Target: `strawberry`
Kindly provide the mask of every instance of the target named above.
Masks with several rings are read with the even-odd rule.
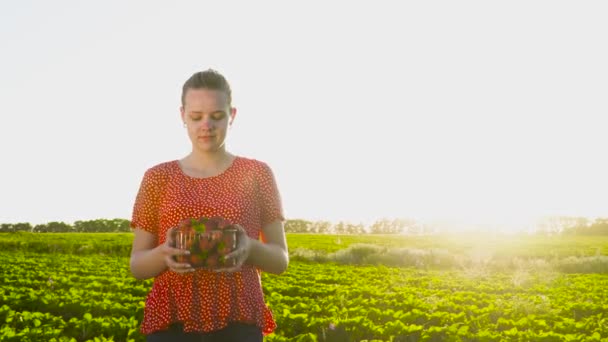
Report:
[[[217,241],[216,242],[222,238],[223,234],[224,233],[220,230],[209,231],[210,239],[215,241]]]
[[[213,218],[207,219],[205,223],[208,230],[216,230],[218,226],[218,222],[217,219]]]
[[[230,253],[235,249],[230,245],[228,244],[224,241],[220,241],[220,242],[218,245],[217,251],[219,255],[224,256]]]
[[[211,268],[215,267],[218,265],[219,261],[219,256],[216,254],[211,254],[213,255],[209,255],[206,261],[206,265]]]
[[[199,238],[199,247],[202,251],[206,251],[210,250],[215,246],[216,242],[216,241],[213,240],[211,235],[209,234],[201,234]]]
[[[222,236],[222,241],[232,250],[236,248],[236,231],[226,230]]]
[[[193,267],[198,267],[203,265],[204,261],[203,255],[199,254],[194,254],[190,255],[190,263],[192,266]]]
[[[186,230],[191,228],[193,224],[192,219],[188,218],[186,219],[184,219],[179,222],[178,227],[181,230]]]
[[[225,256],[220,256],[219,259],[219,261],[222,266],[231,267],[236,265],[236,261],[234,258],[228,259],[225,258]]]
[[[218,218],[218,229],[222,229],[222,230],[227,228],[231,226],[230,222],[222,218]]]

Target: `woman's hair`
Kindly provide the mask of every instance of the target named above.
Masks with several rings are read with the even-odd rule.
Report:
[[[181,102],[183,107],[185,104],[185,96],[188,89],[207,89],[216,90],[224,92],[227,96],[227,102],[230,107],[231,105],[231,89],[229,84],[225,77],[218,72],[212,69],[208,69],[208,70],[197,72],[190,77],[184,84],[182,89]]]

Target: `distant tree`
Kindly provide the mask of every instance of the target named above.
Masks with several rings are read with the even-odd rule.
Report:
[[[114,232],[129,232],[131,231],[130,226],[130,221],[125,219],[118,218],[114,218],[116,219],[109,220],[109,224],[112,228],[113,233]]]
[[[31,224],[26,222],[24,223],[17,223],[13,224],[13,227],[14,231],[31,232],[33,228]]]
[[[567,235],[572,235],[577,234],[575,235],[585,234],[585,231],[590,227],[591,223],[588,218],[582,217],[560,217],[561,233]]]
[[[74,221],[74,231],[79,232],[130,232],[130,220],[115,218],[117,219],[100,219],[81,221]]]
[[[542,219],[537,223],[536,228],[536,235],[555,235],[561,233],[563,229],[562,225],[562,221],[560,217],[556,216],[547,217]]]
[[[432,225],[430,224],[422,223],[424,224],[420,224],[420,234],[425,235],[429,235],[436,234],[438,233],[438,229]]]
[[[369,228],[369,232],[373,234],[421,234],[425,232],[425,227],[420,223],[413,219],[407,218],[399,218],[391,220],[385,218],[375,221]]]
[[[392,220],[389,224],[388,233],[404,233],[419,234],[418,229],[419,231],[418,225],[416,221],[412,219],[399,218]]]
[[[315,221],[311,223],[310,228],[310,232],[313,233],[325,234],[330,233],[330,232],[332,228],[332,223],[328,221]]]
[[[32,225],[29,223],[4,223],[0,225],[0,232],[31,232],[32,230]]]
[[[341,221],[338,222],[338,223],[333,226],[333,232],[336,234],[346,234],[347,232],[347,225],[345,222]]]
[[[399,232],[399,225],[394,221],[385,218],[375,221],[370,227],[370,232],[374,234],[394,234]]]
[[[375,221],[370,227],[370,232],[374,234],[381,234],[384,232],[384,228],[383,223],[382,221]]]
[[[582,235],[597,234],[593,233],[594,229],[588,218],[583,217],[563,216],[550,216],[552,217],[547,217],[539,221],[536,226],[536,234],[543,235],[554,235],[558,234],[573,235]]]
[[[77,232],[96,232],[98,228],[96,224],[95,220],[86,220],[84,221],[78,220],[74,222],[74,231]]]
[[[366,232],[365,227],[363,224],[359,224],[347,223],[345,228],[347,233],[350,234],[365,234]]]
[[[286,220],[285,225],[284,223],[285,231],[285,232],[292,233],[305,233],[310,232],[310,228],[312,224],[310,221],[308,221],[300,219],[293,219],[289,220]]]
[[[589,235],[608,235],[608,218],[597,218],[591,225],[588,229]]]
[[[41,233],[53,233],[66,232],[70,232],[73,230],[72,226],[66,223],[62,222],[52,221],[54,222],[50,222],[43,224],[38,224],[33,227],[32,232]]]
[[[32,232],[39,233],[46,233],[50,230],[49,229],[46,223],[41,223],[43,224],[37,224],[33,227]]]
[[[49,222],[47,225],[49,229],[49,232],[69,232],[73,230],[72,226],[69,224],[62,222],[57,222],[53,221],[55,222]]]

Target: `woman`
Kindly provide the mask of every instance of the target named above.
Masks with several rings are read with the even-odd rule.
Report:
[[[182,91],[181,117],[192,144],[192,152],[181,159],[158,164],[145,172],[134,206],[131,224],[134,234],[130,265],[132,274],[139,279],[155,278],[147,298],[141,332],[147,335],[147,341],[261,341],[263,336],[273,331],[276,326],[269,308],[265,305],[260,279],[260,270],[277,274],[285,272],[289,260],[283,225],[283,216],[281,200],[272,171],[265,163],[256,160],[234,155],[226,150],[225,139],[237,113],[231,102],[231,89],[225,78],[213,69],[196,73],[185,82]],[[225,257],[233,260],[235,266],[214,271],[206,269],[195,269],[187,263],[178,263],[174,257],[189,252],[172,247],[171,232],[184,218],[221,217],[237,226],[237,248]]]

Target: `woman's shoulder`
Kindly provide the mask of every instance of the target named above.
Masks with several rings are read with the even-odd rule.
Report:
[[[270,169],[269,165],[265,162],[254,158],[241,156],[237,156],[236,160],[238,160],[240,165],[246,169],[256,172],[266,172],[270,170]]]
[[[176,172],[177,160],[173,160],[171,161],[167,161],[156,164],[150,167],[146,170],[145,174],[152,177],[165,177],[175,173]]]

